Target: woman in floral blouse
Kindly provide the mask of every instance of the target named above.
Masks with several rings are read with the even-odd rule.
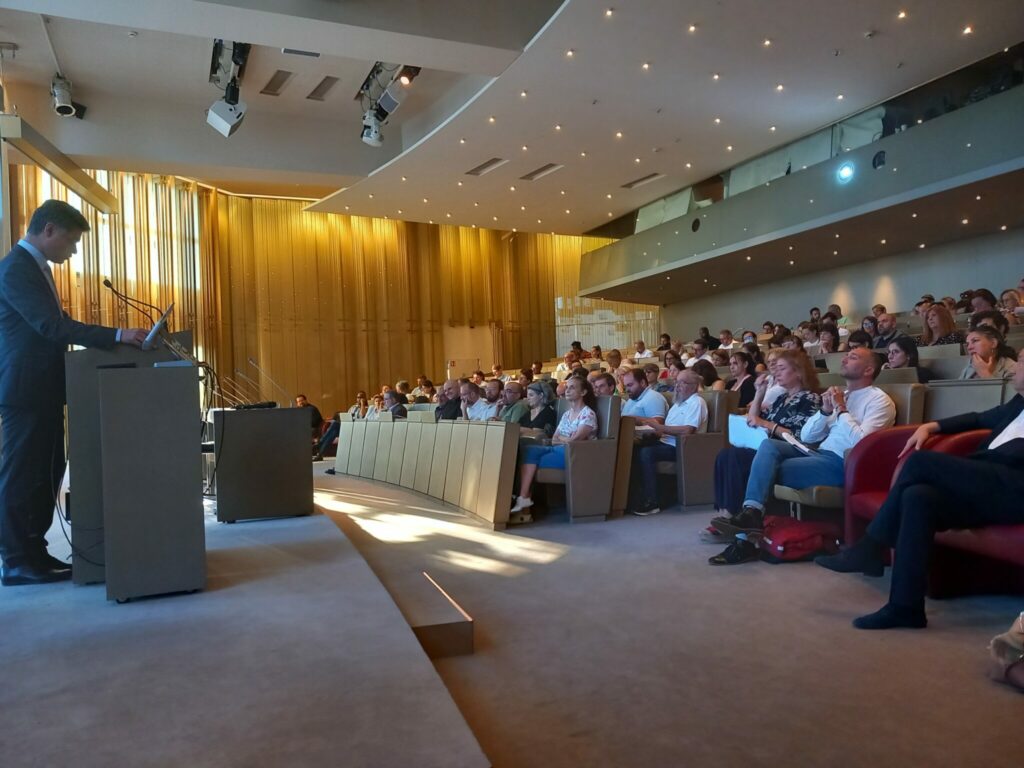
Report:
[[[587,378],[571,377],[566,382],[564,396],[569,406],[563,415],[549,445],[532,445],[525,450],[520,473],[520,493],[510,513],[509,523],[521,523],[533,521],[529,509],[534,505],[531,496],[532,484],[538,468],[565,469],[565,447],[567,443],[596,439],[598,428],[596,412],[596,398]]]
[[[763,429],[769,439],[781,439],[784,432],[798,433],[806,421],[821,408],[821,398],[815,392],[820,386],[812,360],[804,352],[793,350],[776,351],[770,363],[771,376],[763,375],[757,380],[755,396],[747,416],[748,426]],[[715,476],[715,508],[732,516],[741,510],[745,489],[756,450],[729,446],[722,450],[716,459]],[[761,407],[765,394],[772,383],[785,390],[767,407]],[[723,541],[722,534],[709,528],[704,538],[714,542]]]

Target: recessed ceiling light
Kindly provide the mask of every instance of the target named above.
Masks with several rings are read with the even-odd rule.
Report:
[[[516,187],[513,185],[509,187],[509,191],[513,192],[516,191]]]
[[[966,143],[966,148],[970,148],[972,147],[972,143],[971,142],[967,142],[969,143]]]
[[[539,217],[537,220],[537,224],[541,224],[542,222],[542,221]]]
[[[900,10],[897,15],[897,19],[901,20],[906,18],[908,13],[904,10]]]
[[[975,197],[976,201],[980,201],[982,198],[983,197],[979,194]]]
[[[563,127],[559,124],[555,124],[554,128],[556,131],[560,131],[562,128]]]
[[[513,227],[512,230],[513,233],[517,232],[517,228]]]
[[[918,118],[915,122],[919,125],[923,123],[923,119],[922,118]]]
[[[528,151],[528,147],[527,145],[523,145],[522,147],[522,151]]]
[[[403,213],[402,209],[397,209],[397,214],[401,215]]]
[[[836,256],[839,254],[838,250],[833,250],[833,255]]]
[[[447,218],[451,218],[452,216],[453,215],[449,212],[445,214]]]
[[[460,187],[463,186],[463,182],[462,181],[458,181],[456,185]]]
[[[794,250],[794,246],[790,245],[787,247],[789,248],[787,249],[791,251]]]
[[[837,239],[841,238],[839,233],[835,233],[834,236]]]
[[[968,25],[963,28],[962,33],[964,35],[969,35],[973,33],[973,27],[970,25]]]
[[[565,212],[566,214],[570,214],[571,212],[571,210],[570,209],[566,209]]]
[[[794,260],[790,260],[789,263],[791,266],[795,264],[795,262]]]
[[[920,248],[918,249],[924,249],[925,247],[925,243],[920,243],[918,247]]]
[[[1005,225],[1001,225],[1000,230],[1002,231],[1006,231],[1007,229],[1007,225],[1003,224]]]
[[[460,138],[459,141],[460,144],[464,144],[466,143],[466,139],[464,138]]]
[[[477,225],[476,224],[472,224],[472,228],[477,228]]]
[[[494,216],[492,217],[493,221],[497,222],[498,221],[498,217],[496,216]]]
[[[708,284],[709,280],[705,278],[703,282]]]
[[[401,176],[401,181],[403,182],[407,181],[407,177],[405,176]]]
[[[492,124],[496,122],[496,119],[494,115],[490,116],[489,115],[488,122]]]
[[[775,132],[776,130],[776,125],[775,127],[774,125],[770,127],[770,131],[772,132]]]
[[[784,89],[784,85],[780,83],[776,85],[776,89],[774,89],[778,92],[782,92]]]
[[[368,196],[369,199],[373,199],[374,198],[374,194],[373,193],[369,193]]]
[[[671,276],[666,276],[666,280],[671,280]]]
[[[762,44],[766,47],[771,46],[772,42],[770,38],[765,38]]]
[[[525,205],[521,205],[521,211],[525,211],[526,210],[526,206]]]
[[[685,167],[688,169],[692,168],[692,166],[690,162],[686,162],[688,163],[685,163]]]
[[[614,8],[610,8],[606,9],[605,14],[604,14],[606,18],[612,16],[614,12]]]
[[[916,213],[912,213],[911,216],[913,218],[917,218],[918,214],[915,212]]]
[[[521,98],[526,98],[528,93],[526,90],[521,90],[520,94]]]
[[[434,221],[431,218],[429,221],[428,219],[428,224],[434,225]]]
[[[568,49],[565,54],[567,58],[571,58],[573,57],[575,53],[574,49]]]
[[[880,244],[884,245],[887,244],[887,240],[884,238],[883,238],[880,240]]]
[[[429,199],[427,198],[423,198],[422,201],[424,203],[428,203],[429,201]]]
[[[812,204],[814,203],[814,199],[812,197],[810,200],[809,198],[809,203]]]
[[[346,211],[350,209],[350,206],[346,205],[345,207],[344,205],[344,208]]]
[[[585,151],[581,151],[580,153],[580,157],[584,158],[588,155],[587,154]]]
[[[731,145],[727,145],[726,150],[726,151],[730,152],[733,150],[733,146]]]
[[[612,194],[611,193],[607,193],[606,196],[607,199],[611,199],[612,198]]]
[[[649,62],[644,62],[642,65],[642,69],[647,72],[650,68]]]
[[[475,207],[479,207],[479,203],[476,201],[474,201],[473,206]]]
[[[712,79],[717,82],[720,78],[720,74],[716,72],[712,74]]]
[[[964,225],[970,224],[969,223],[969,219],[965,218],[961,220],[961,224]]]
[[[691,23],[688,27],[688,32],[692,33],[696,32],[697,28],[696,24]]]
[[[613,213],[609,211],[607,214],[607,215],[609,218],[613,217]],[[1005,230],[1005,227],[1004,228]]]
[[[560,189],[560,193],[563,197],[566,193],[566,192],[563,188],[561,191]]]
[[[624,136],[623,135],[621,131],[617,131],[615,134],[615,138],[620,139]]]
[[[841,101],[844,99],[844,95],[840,93],[841,94],[837,94],[836,99],[840,101]]]
[[[751,256],[747,255],[749,256],[746,256],[746,260],[749,261],[751,261]]]
[[[638,157],[634,159],[635,163],[640,163],[641,161],[642,160]]]
[[[714,123],[717,125],[721,124],[721,120],[719,117],[715,117],[714,119]]]

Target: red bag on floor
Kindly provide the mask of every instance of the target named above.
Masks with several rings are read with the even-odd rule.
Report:
[[[763,534],[758,541],[763,560],[776,563],[809,560],[818,555],[836,553],[839,549],[840,528],[836,523],[800,521],[790,517],[769,515],[764,518]]]

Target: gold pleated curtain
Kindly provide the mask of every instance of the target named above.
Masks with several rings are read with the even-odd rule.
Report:
[[[121,200],[121,215],[99,215],[37,168],[17,167],[15,230],[22,233],[34,208],[48,197],[63,199],[82,209],[92,225],[73,260],[54,272],[67,311],[76,319],[116,326],[148,326],[149,321],[134,310],[123,310],[101,283],[106,276],[127,293],[161,307],[175,301],[174,328],[194,330],[198,356],[212,364],[229,387],[252,400],[282,400],[302,392],[329,414],[350,405],[357,389],[378,390],[381,385],[425,373],[438,382],[446,376],[443,336],[446,326],[489,327],[501,363],[509,370],[560,354],[572,339],[621,347],[637,337],[653,340],[660,331],[658,307],[576,298],[581,254],[611,242],[600,238],[529,234],[304,212],[302,201],[231,196],[177,178],[98,171],[93,176]]]

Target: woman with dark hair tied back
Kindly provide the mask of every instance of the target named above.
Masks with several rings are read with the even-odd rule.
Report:
[[[840,340],[838,327],[833,324],[824,324],[819,331],[819,339],[818,354],[828,354],[840,352]]]
[[[725,381],[718,376],[717,370],[713,364],[706,360],[699,360],[689,369],[697,373],[701,378],[704,389],[711,390],[724,390],[726,387]]]
[[[967,339],[967,349],[970,360],[959,378],[963,380],[985,378],[996,378],[1007,379],[1012,377],[1016,370],[1016,352],[1005,344],[1002,334],[992,326],[980,325],[969,332]]]
[[[861,324],[861,329],[870,335],[872,339],[873,339],[879,335],[878,324],[877,318],[872,315],[864,317]]]
[[[900,336],[893,339],[887,347],[887,361],[883,366],[883,370],[905,369],[916,369],[919,383],[927,383],[937,377],[929,368],[920,366],[918,348],[914,340],[908,336]]]
[[[726,383],[726,390],[731,391],[736,391],[740,392],[739,407],[744,408],[753,401],[755,394],[755,382],[756,372],[754,363],[750,355],[742,351],[734,351],[729,358],[729,366],[732,377]]]

